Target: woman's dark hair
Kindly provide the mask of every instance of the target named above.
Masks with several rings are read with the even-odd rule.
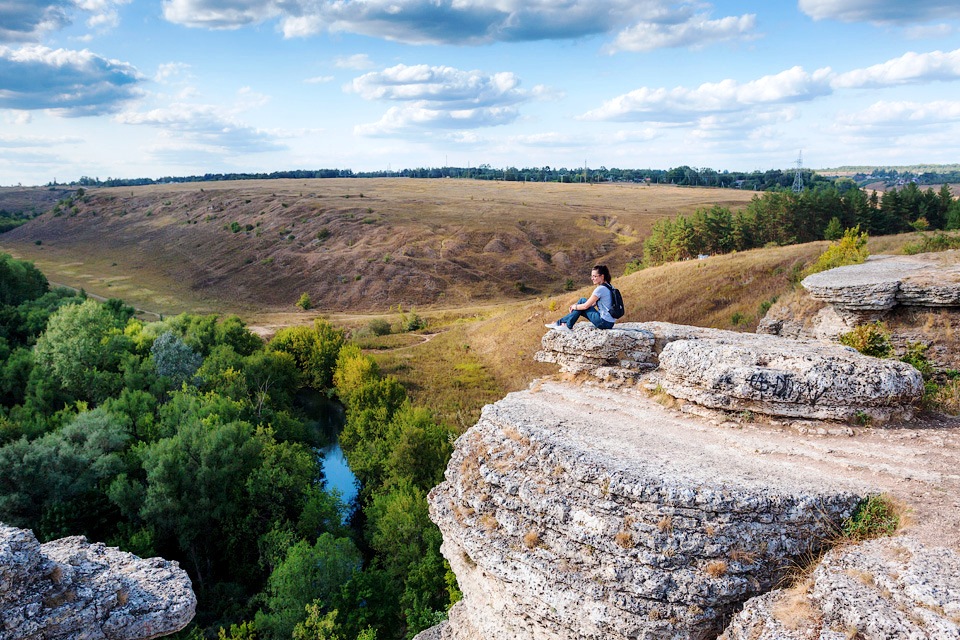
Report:
[[[609,269],[606,265],[596,265],[592,269],[604,277],[604,282],[611,283],[611,277]]]

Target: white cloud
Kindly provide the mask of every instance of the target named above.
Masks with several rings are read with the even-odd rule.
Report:
[[[275,141],[275,136],[240,122],[224,108],[212,105],[177,103],[166,107],[140,112],[129,111],[118,115],[115,120],[121,124],[136,125],[148,125],[161,128],[164,135],[175,135],[182,144],[203,147],[221,152],[260,152],[281,150],[286,148]]]
[[[280,15],[281,11],[277,3],[271,1],[255,0],[165,0],[162,4],[164,18],[170,22],[190,27],[217,29],[234,29],[253,24],[257,24]]]
[[[717,41],[748,36],[754,25],[754,16],[709,18],[706,3],[674,0],[665,4],[658,0],[450,0],[182,0],[163,0],[164,17],[171,22],[187,26],[217,29],[232,29],[276,19],[285,38],[305,37],[324,32],[346,32],[412,44],[441,44],[472,45],[485,43],[578,38],[621,31],[625,25],[637,24],[632,33],[628,30],[621,35],[622,42],[616,49],[650,50],[641,40],[644,34],[654,34],[659,46],[700,46]]]
[[[155,81],[162,84],[172,83],[174,81],[188,75],[191,66],[184,63],[172,62],[170,63],[164,63],[160,64],[154,77]]]
[[[54,50],[38,45],[29,45],[16,49],[0,46],[0,78],[5,78],[0,89],[0,108],[25,109],[52,109],[64,116],[97,115],[116,111],[125,102],[139,95],[138,86],[144,78],[133,66],[120,61],[107,59],[85,50],[77,51],[61,49]]]
[[[397,135],[407,131],[433,129],[468,129],[501,125],[514,121],[520,115],[515,105],[530,99],[531,95],[519,88],[520,80],[515,74],[508,72],[488,74],[478,71],[465,71],[451,67],[420,65],[397,65],[382,71],[365,74],[354,80],[344,88],[368,100],[386,100],[405,103],[402,107],[391,107],[378,122],[356,126],[355,131],[362,135]]]
[[[0,3],[0,43],[37,42],[45,35],[70,25],[75,14],[82,13],[90,14],[86,20],[87,26],[98,31],[103,31],[119,25],[117,7],[127,3],[131,0],[8,0]],[[83,41],[90,36],[77,36]]]
[[[899,57],[877,65],[840,74],[833,81],[833,86],[837,88],[878,87],[952,80],[960,79],[960,48],[946,53],[938,51],[927,53],[909,52]]]
[[[93,14],[87,19],[86,23],[90,28],[101,31],[116,27],[119,23],[119,16],[117,8],[130,2],[130,0],[75,0],[76,6],[84,11]]]
[[[339,56],[335,58],[334,63],[335,67],[344,69],[361,70],[372,68],[374,65],[370,58],[367,54],[354,54],[349,56]]]
[[[683,47],[700,48],[713,43],[722,41],[752,39],[756,21],[756,14],[746,14],[738,17],[730,16],[711,21],[708,16],[700,14],[685,22],[670,24],[642,21],[620,32],[614,42],[609,48],[610,52],[624,51],[645,52],[658,49]]]
[[[669,122],[691,122],[704,115],[746,110],[751,107],[805,101],[831,93],[830,80],[832,73],[828,67],[809,73],[797,66],[777,74],[767,76],[742,84],[728,78],[716,83],[705,83],[694,89],[679,87],[672,89],[643,87],[607,101],[600,107],[584,114],[580,119],[595,120]]]
[[[836,121],[837,127],[845,132],[877,136],[890,135],[890,130],[897,130],[904,134],[916,130],[960,122],[960,101],[937,101],[926,103],[903,101],[878,101],[863,111],[839,115]]]
[[[521,80],[514,74],[506,71],[489,75],[479,71],[464,71],[450,67],[421,65],[408,66],[402,64],[377,72],[368,73],[353,80],[347,89],[369,100],[424,101],[436,106],[443,105],[445,109],[470,108],[479,106],[511,104],[528,99],[527,94],[518,89]]]
[[[800,10],[816,20],[829,19],[851,22],[867,22],[883,24],[897,24],[920,23],[928,21],[941,21],[945,19],[960,18],[960,5],[954,0],[912,0],[908,2],[901,0],[799,0],[798,5]]]
[[[64,27],[70,23],[69,13],[72,3],[68,0],[60,0],[42,3],[26,0],[0,2],[0,42],[30,42],[38,40],[44,34]]]
[[[909,38],[917,40],[926,40],[951,37],[956,33],[957,29],[952,25],[942,23],[930,25],[919,25],[910,27],[905,30],[905,35]]]
[[[302,81],[306,84],[319,84],[328,83],[334,80],[334,76],[317,76],[309,78]]]
[[[377,123],[357,125],[354,129],[355,133],[366,136],[392,136],[406,134],[421,136],[425,130],[442,129],[469,129],[507,124],[515,120],[518,114],[513,107],[486,107],[470,109],[455,109],[449,110],[431,109],[421,105],[409,105],[401,107],[391,107]]]

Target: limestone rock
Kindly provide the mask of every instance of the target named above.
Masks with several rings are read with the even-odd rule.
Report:
[[[809,580],[787,591],[775,591],[749,601],[720,638],[726,640],[840,640],[853,637],[871,640],[925,639],[943,640],[960,638],[960,556],[953,551],[941,548],[930,549],[916,541],[905,538],[887,538],[839,548],[828,552]]]
[[[613,329],[601,331],[593,327],[589,322],[581,321],[570,331],[548,330],[541,340],[542,350],[535,354],[535,360],[542,362],[558,363],[562,372],[573,373],[587,372],[601,376],[614,376],[631,377],[656,365],[653,351],[655,336],[650,331],[633,324],[617,325]]]
[[[882,421],[901,416],[910,416],[923,391],[922,376],[915,368],[903,362],[865,356],[850,348],[830,344],[791,340],[771,336],[744,334],[736,339],[707,339],[674,341],[666,345],[660,355],[661,386],[670,394],[710,408],[755,412],[772,415],[833,420],[849,420],[865,416]]]
[[[98,543],[90,544],[81,536],[65,538],[40,545],[32,532],[0,524],[0,640],[59,640],[75,639],[146,640],[176,632],[186,626],[193,617],[196,603],[189,578],[177,563],[158,558],[144,559]]]
[[[747,599],[773,587],[793,560],[815,551],[838,520],[852,513],[863,488],[823,473],[811,474],[801,463],[730,454],[722,430],[711,430],[686,417],[671,417],[641,395],[543,381],[528,391],[515,393],[485,408],[478,423],[459,438],[444,481],[429,494],[431,516],[443,532],[443,552],[457,576],[464,599],[451,610],[449,623],[429,632],[446,640],[690,638],[719,633],[724,620]]]
[[[814,298],[832,304],[842,316],[846,314],[858,323],[882,318],[885,313],[897,305],[928,307],[960,307],[960,250],[909,256],[879,256],[862,264],[839,267],[808,276],[801,283]]]

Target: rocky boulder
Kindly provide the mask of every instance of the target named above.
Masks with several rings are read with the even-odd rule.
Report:
[[[923,377],[913,366],[902,362],[865,356],[848,347],[751,334],[742,334],[735,338],[680,340],[667,344],[660,354],[660,385],[669,394],[710,408],[738,411],[749,411],[771,415],[813,419],[886,421],[896,417],[910,417],[923,392]]]
[[[442,551],[456,574],[465,598],[451,610],[449,623],[420,637],[446,640],[692,638],[719,633],[726,619],[747,599],[772,589],[792,563],[817,551],[842,518],[849,515],[863,495],[863,488],[825,473],[812,474],[800,463],[731,454],[725,430],[708,428],[683,414],[670,415],[642,393],[542,381],[485,408],[478,423],[459,438],[444,481],[429,494],[431,516],[443,533]]]
[[[0,640],[41,639],[48,640],[73,639],[146,640],[173,633],[185,627],[193,617],[196,603],[189,578],[177,563],[158,558],[144,559],[98,543],[90,544],[81,536],[65,538],[40,545],[32,532],[0,524]]]
[[[634,381],[655,368],[652,378],[669,394],[707,408],[795,418],[886,421],[898,417],[910,417],[923,392],[922,374],[906,363],[864,356],[852,349],[834,344],[656,322],[621,324],[604,332],[582,322],[571,331],[550,330],[542,339],[542,349],[534,356],[540,362],[556,362],[564,373],[586,373],[617,383]]]
[[[835,268],[808,276],[801,283],[814,299],[828,303],[851,325],[880,319],[897,305],[920,307],[960,307],[960,250],[909,256],[877,256],[861,264]]]
[[[721,640],[840,640],[853,637],[865,640],[889,640],[895,638],[942,639],[960,639],[960,554],[945,548],[930,549],[915,541],[905,538],[886,538],[830,550],[808,579],[790,589],[774,591],[749,601],[721,636]]]

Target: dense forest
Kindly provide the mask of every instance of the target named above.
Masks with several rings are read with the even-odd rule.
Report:
[[[198,598],[197,616],[182,638],[320,638],[400,640],[438,622],[460,594],[439,551],[440,532],[427,516],[426,491],[439,482],[452,449],[452,429],[436,422],[428,411],[411,404],[403,387],[394,378],[381,376],[374,362],[328,323],[284,329],[266,344],[235,317],[184,315],[149,323],[137,319],[132,308],[115,299],[102,304],[65,289],[51,290],[45,277],[31,264],[0,253],[0,474],[0,521],[33,530],[42,541],[79,533],[146,557],[157,555],[176,560],[188,571]],[[316,447],[321,443],[314,413],[327,397],[342,401],[346,415],[340,442],[361,486],[356,506],[345,505],[337,492],[325,490]]]
[[[782,245],[840,239],[845,229],[856,227],[872,236],[916,231],[960,229],[960,201],[954,199],[948,186],[943,185],[937,193],[932,189],[922,190],[913,182],[901,188],[889,190],[880,195],[854,187],[842,191],[834,187],[812,188],[798,193],[791,191],[770,191],[754,198],[746,208],[735,212],[720,206],[699,210],[691,215],[657,221],[643,246],[643,255],[628,266],[627,271],[683,259],[773,245]]]

